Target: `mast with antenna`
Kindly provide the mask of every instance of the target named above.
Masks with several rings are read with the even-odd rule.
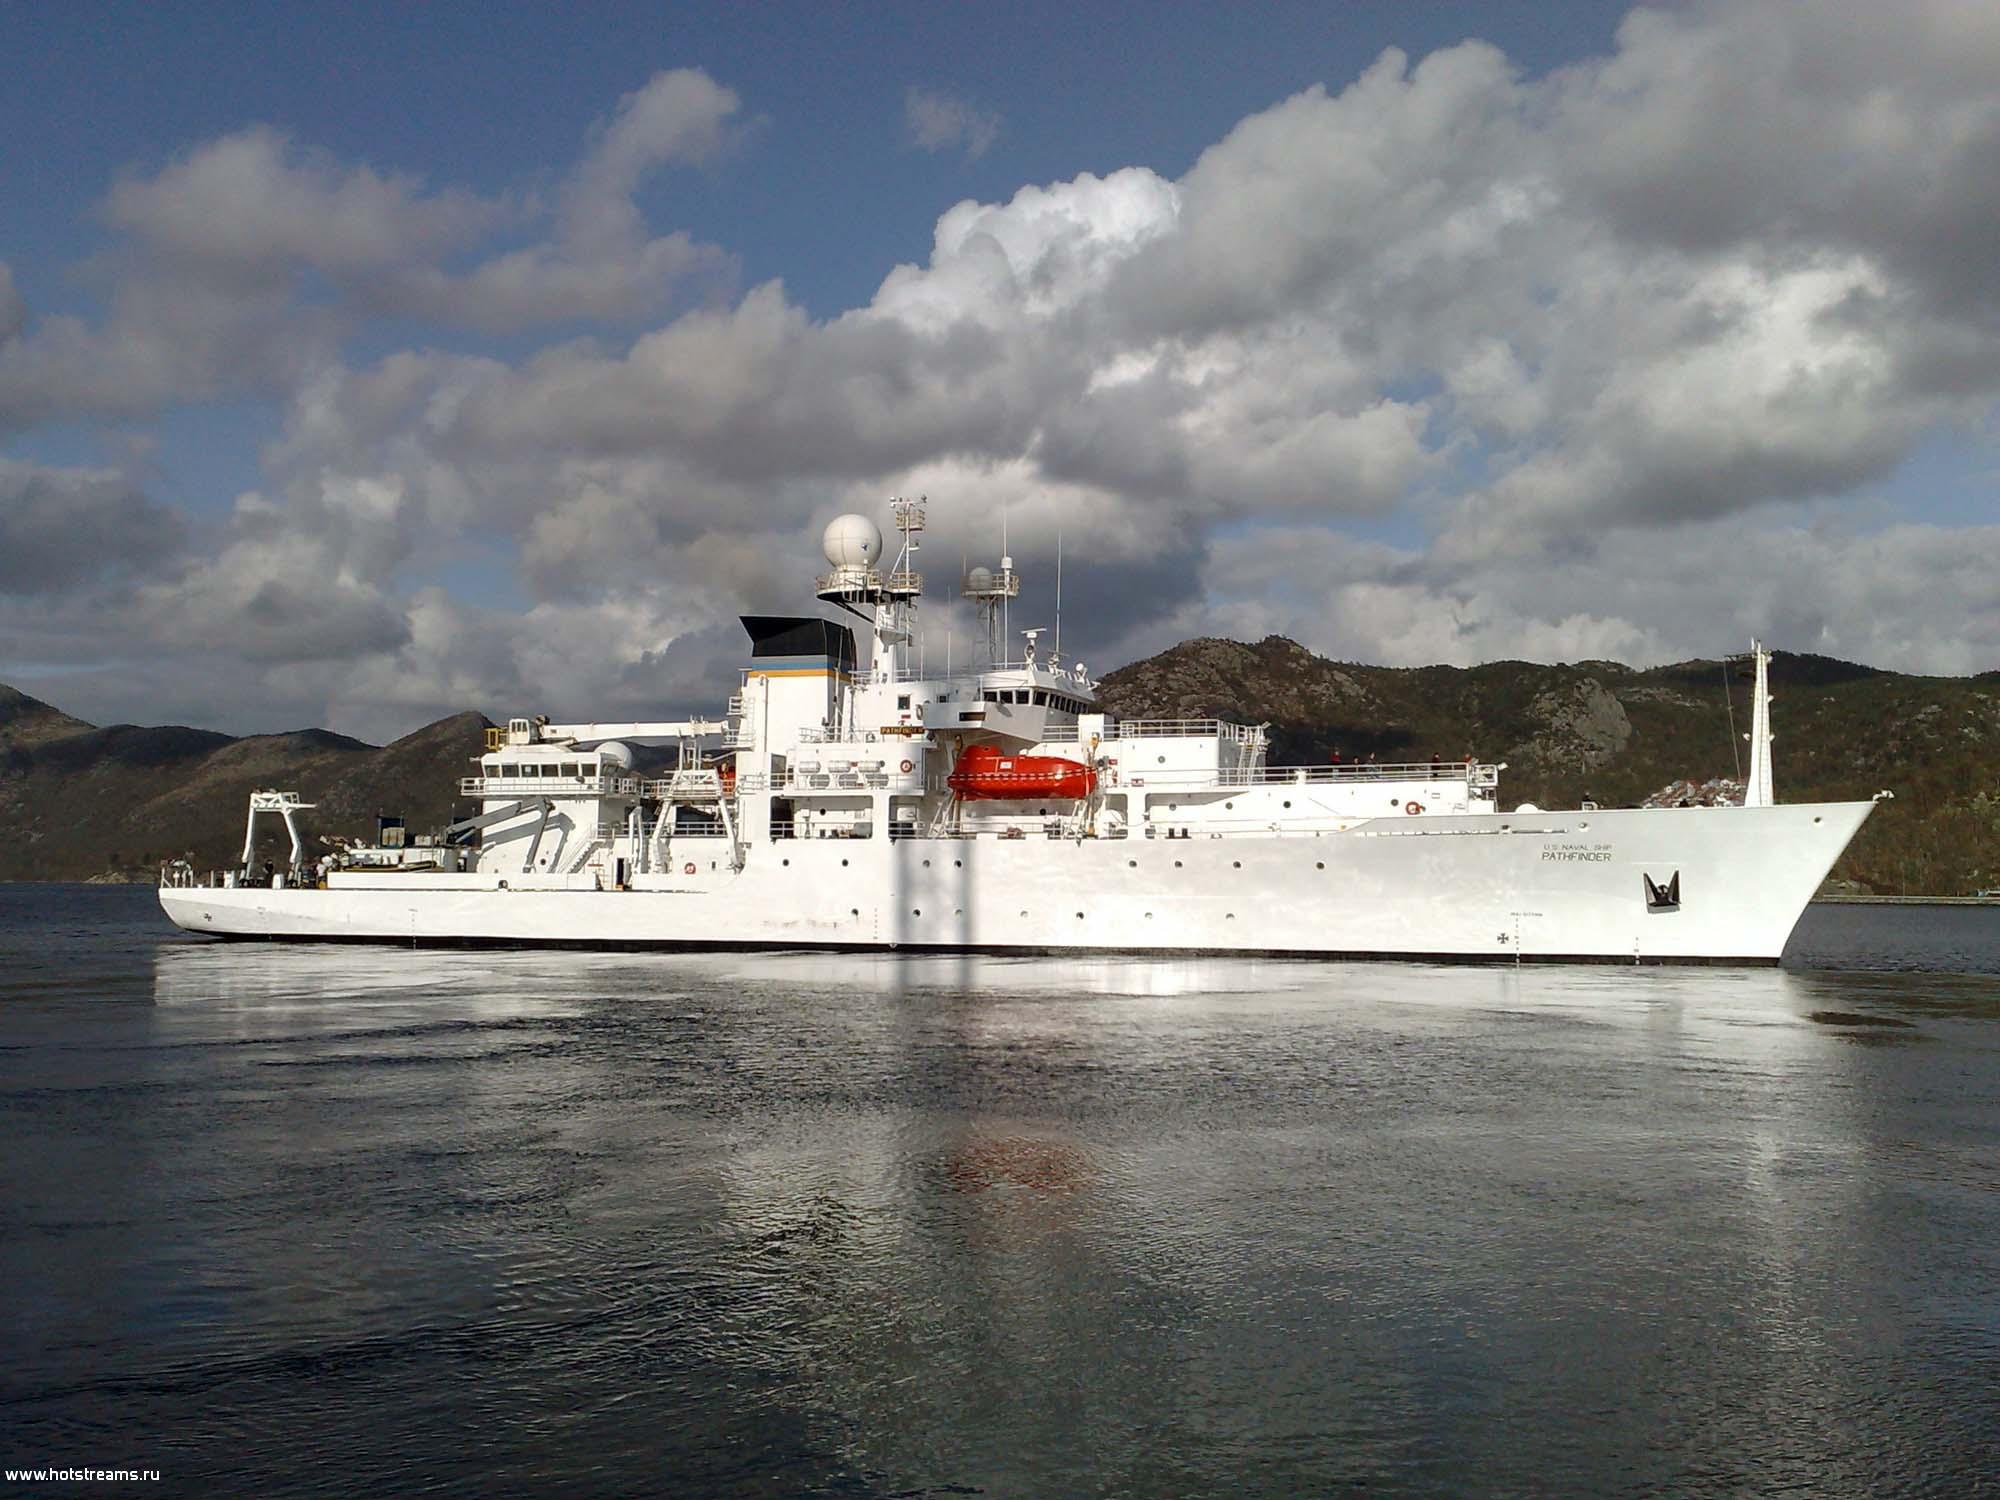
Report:
[[[1772,700],[1768,690],[1768,668],[1770,653],[1763,648],[1761,641],[1753,640],[1750,654],[1754,662],[1754,679],[1752,705],[1752,726],[1748,736],[1750,743],[1750,766],[1743,802],[1744,807],[1769,807],[1775,804],[1773,784],[1772,743],[1774,738],[1770,725],[1770,704]]]
[[[1062,585],[1063,557],[1063,536],[1059,526],[1057,541],[1054,636],[1052,661],[1059,666],[1061,657]]]

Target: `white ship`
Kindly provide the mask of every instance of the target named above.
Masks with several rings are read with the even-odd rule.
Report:
[[[181,928],[222,937],[446,944],[1222,953],[1443,959],[1775,962],[1805,906],[1871,810],[1872,801],[1777,806],[1772,793],[1767,655],[1756,648],[1749,778],[1741,807],[1501,809],[1490,763],[1269,766],[1263,729],[1214,720],[1121,720],[1103,711],[1083,664],[1064,665],[1032,629],[1014,658],[1006,619],[1020,582],[1010,559],[965,573],[961,590],[981,617],[984,652],[962,669],[926,670],[917,628],[923,502],[894,502],[897,556],[886,568],[882,532],[864,516],[844,515],[828,525],[817,597],[853,619],[745,616],[751,651],[739,691],[721,719],[566,724],[521,717],[488,732],[488,748],[460,791],[479,811],[438,834],[407,841],[392,827],[377,842],[309,860],[292,791],[253,795],[241,869],[203,879],[181,864],[162,875],[161,904]],[[291,833],[289,870],[251,870],[258,816],[280,816]],[[670,748],[658,774],[639,775],[633,745]]]

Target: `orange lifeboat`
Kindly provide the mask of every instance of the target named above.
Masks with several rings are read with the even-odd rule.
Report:
[[[962,751],[946,783],[957,796],[964,800],[1085,799],[1093,793],[1097,779],[1095,770],[1087,764],[1061,757],[1010,754],[990,745],[973,745]]]

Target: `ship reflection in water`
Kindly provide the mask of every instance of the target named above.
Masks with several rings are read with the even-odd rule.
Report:
[[[1995,1469],[1993,1228],[1999,1186],[2000,1016],[1993,977],[1749,970],[1449,968],[1200,961],[453,952],[173,943],[131,956],[151,993],[76,1007],[51,974],[38,995],[9,991],[0,1061],[12,1131],[0,1303],[13,1337],[6,1424],[40,1453],[159,1465],[173,1488],[287,1495],[355,1492],[1196,1494],[1975,1490]],[[2000,930],[1953,938],[2000,968]]]

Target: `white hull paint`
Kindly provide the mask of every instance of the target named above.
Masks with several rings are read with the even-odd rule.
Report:
[[[1185,838],[846,838],[755,841],[736,870],[721,839],[675,838],[671,874],[633,875],[625,889],[603,889],[602,876],[375,873],[336,875],[327,888],[162,887],[168,917],[190,931],[237,938],[439,944],[1262,953],[1326,956],[1670,962],[1775,962],[1805,906],[1873,807],[1872,803],[1498,813],[1369,820],[1337,833]],[[1678,907],[1649,906],[1647,878],[1661,888],[1678,874]]]

